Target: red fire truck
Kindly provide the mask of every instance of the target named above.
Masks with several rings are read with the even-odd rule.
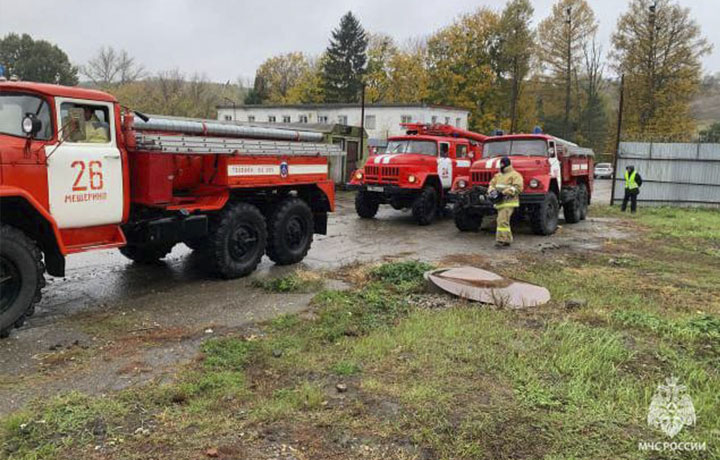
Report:
[[[95,249],[118,248],[127,257],[138,262],[151,262],[165,257],[176,243],[184,243],[207,256],[208,267],[219,276],[231,279],[252,273],[264,253],[277,264],[290,264],[302,260],[309,250],[314,233],[326,233],[327,213],[334,210],[334,183],[328,179],[327,156],[339,153],[337,146],[321,143],[321,134],[292,130],[260,128],[222,122],[147,116],[122,109],[114,97],[101,91],[26,82],[0,82],[0,335],[7,336],[12,327],[22,325],[40,299],[46,270],[51,276],[64,276],[66,255]]]
[[[541,133],[492,136],[484,142],[482,158],[474,162],[469,175],[455,179],[451,194],[454,205],[455,225],[462,231],[471,231],[479,229],[483,217],[495,212],[493,205],[487,197],[487,188],[491,179],[499,170],[500,159],[504,156],[510,157],[513,168],[524,177],[524,190],[520,196],[520,215],[527,217],[535,234],[549,235],[557,231],[560,207],[564,212],[565,223],[575,223],[585,219],[592,194],[593,180],[593,153],[591,149],[582,148],[571,142]]]
[[[405,136],[389,137],[386,149],[382,152],[370,156],[364,167],[354,172],[348,188],[357,190],[355,202],[356,212],[361,218],[374,218],[381,204],[389,204],[396,210],[410,208],[417,223],[421,225],[429,225],[444,207],[447,200],[447,193],[451,188],[455,178],[468,175],[472,161],[481,155],[482,142],[488,137],[448,125],[401,124],[407,131]]]

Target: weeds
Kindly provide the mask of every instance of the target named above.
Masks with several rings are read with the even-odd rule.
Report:
[[[302,293],[315,292],[323,288],[324,283],[322,277],[316,273],[305,271],[299,271],[277,278],[268,278],[258,279],[253,281],[253,286],[262,289],[267,292],[280,293]]]
[[[526,311],[493,310],[472,304],[434,310],[413,308],[407,298],[422,291],[424,272],[433,266],[415,261],[389,263],[370,269],[352,291],[323,290],[314,295],[312,316],[283,315],[265,324],[257,340],[229,337],[209,339],[201,346],[202,358],[181,372],[177,382],[165,385],[154,384],[101,399],[74,394],[37,403],[1,422],[2,453],[13,459],[92,457],[91,446],[125,438],[110,458],[148,458],[147,445],[163,447],[151,454],[171,458],[200,458],[208,443],[227,438],[239,451],[269,444],[301,443],[307,458],[345,458],[356,452],[351,441],[333,442],[339,435],[371,444],[395,443],[425,449],[428,458],[480,459],[643,458],[636,442],[664,436],[646,425],[647,410],[655,387],[673,374],[688,388],[697,412],[698,425],[685,428],[674,440],[712,441],[719,429],[717,344],[720,334],[718,310],[720,266],[709,261],[705,250],[713,244],[713,229],[702,229],[692,237],[697,249],[687,249],[687,241],[666,227],[671,219],[683,221],[684,212],[649,211],[636,220],[646,228],[652,250],[641,243],[609,245],[608,253],[526,260],[502,273],[548,286],[555,300],[546,307]],[[271,292],[298,292],[300,284],[292,275],[272,281]],[[562,300],[577,296],[589,300],[584,308],[567,312]],[[149,419],[155,427],[149,438],[135,439],[132,432]],[[339,380],[355,387],[340,396],[334,389]],[[703,212],[686,211],[706,224],[716,219]],[[240,439],[239,431],[253,434]],[[543,327],[531,326],[540,318]]]

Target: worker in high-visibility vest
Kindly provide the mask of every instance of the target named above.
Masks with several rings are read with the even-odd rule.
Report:
[[[493,177],[489,185],[488,194],[498,194],[500,199],[494,206],[497,210],[496,247],[507,247],[512,243],[513,239],[510,220],[514,211],[519,205],[519,196],[523,189],[523,177],[513,169],[510,158],[504,156],[500,161],[500,172]]]
[[[628,201],[631,201],[631,213],[635,213],[637,209],[637,199],[642,183],[642,179],[639,173],[635,170],[634,166],[627,166],[625,173],[625,192],[621,209],[624,213],[626,210]]]

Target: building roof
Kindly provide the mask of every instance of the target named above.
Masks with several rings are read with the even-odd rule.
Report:
[[[11,82],[0,82],[0,90],[7,91],[30,91],[40,93],[48,96],[73,98],[107,102],[116,102],[116,98],[110,94],[100,91],[83,88],[32,82]]]
[[[255,105],[245,104],[232,105],[224,104],[216,106],[217,109],[247,109],[251,108],[268,109],[330,109],[353,108],[361,108],[361,103],[323,103],[321,104],[259,104]],[[365,108],[428,108],[469,112],[469,110],[457,107],[449,106],[420,103],[376,103],[374,104],[365,104]]]

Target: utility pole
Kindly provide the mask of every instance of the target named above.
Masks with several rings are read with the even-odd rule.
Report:
[[[610,206],[614,204],[617,167],[621,139],[622,121],[624,101],[624,74],[622,74],[620,81],[620,88],[618,114],[616,136],[615,154],[613,158],[613,170],[611,190]]]
[[[233,100],[227,97],[223,97],[223,98],[231,103],[233,108],[233,121],[237,121],[236,102]]]
[[[359,150],[358,154],[359,158],[363,158],[364,138],[365,132],[364,128],[365,114],[365,93],[366,85],[364,80],[361,85],[361,130],[360,137]]]
[[[565,100],[564,131],[564,138],[569,140],[570,129],[569,122],[571,87],[571,83],[572,39],[572,19],[571,15],[572,11],[572,7],[568,6],[566,10],[567,17],[565,22],[567,26],[567,46],[566,77]]]
[[[652,4],[649,7],[649,42],[648,70],[649,68],[647,86],[648,107],[643,115],[642,120],[643,129],[647,125],[654,116],[655,108],[655,93],[654,95],[655,81],[656,33],[659,28],[656,26],[657,0],[654,0]]]

